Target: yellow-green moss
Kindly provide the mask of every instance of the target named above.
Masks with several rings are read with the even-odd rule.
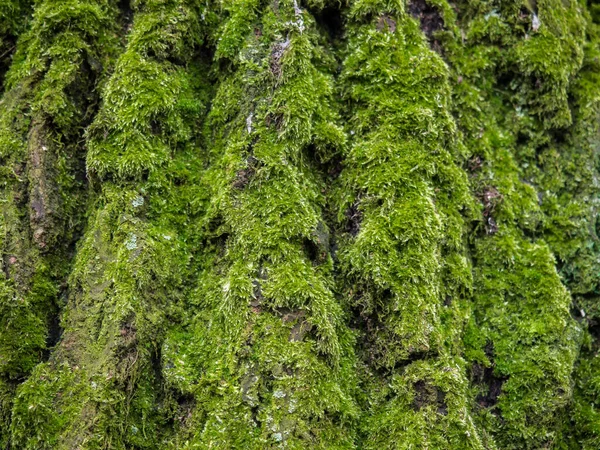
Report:
[[[597,229],[600,72],[598,37],[599,6],[582,0],[305,0],[92,0],[5,0],[0,6],[0,78],[10,63],[0,109],[0,446],[13,449],[310,448],[592,449],[598,447],[599,251]]]
[[[533,4],[526,2],[464,2],[458,9],[459,21],[451,9],[440,6],[447,29],[437,35],[451,68],[454,81],[454,113],[471,154],[466,166],[471,173],[473,192],[481,202],[482,216],[471,234],[474,275],[473,320],[467,335],[468,355],[473,362],[472,381],[481,423],[491,431],[499,448],[540,448],[561,444],[562,426],[572,398],[572,375],[582,332],[570,315],[571,298],[556,269],[556,260],[551,252],[557,247],[543,229],[548,212],[544,206],[545,198],[558,194],[540,186],[533,173],[544,165],[543,157],[536,160],[533,153],[525,154],[533,129],[539,146],[554,139],[558,130],[571,126],[573,118],[569,101],[569,89],[582,64],[585,29],[581,10],[576,3],[546,1]],[[575,218],[577,207],[566,213]]]
[[[328,239],[329,231],[323,217],[323,179],[315,165],[345,140],[332,102],[333,82],[327,57],[320,45],[313,17],[295,1],[255,2],[255,16],[249,15],[247,2],[224,2],[227,18],[221,28],[216,52],[222,65],[232,65],[221,81],[208,119],[205,138],[210,142],[211,168],[205,174],[211,197],[206,219],[204,269],[189,308],[198,312],[188,326],[168,339],[163,350],[167,381],[191,398],[195,404],[173,448],[354,448],[354,433],[351,426],[358,413],[352,397],[354,386],[352,339],[344,322],[345,316],[335,296]]]
[[[471,418],[465,362],[461,358],[462,328],[469,313],[466,298],[471,286],[471,277],[464,239],[465,224],[462,215],[472,208],[466,175],[458,165],[464,151],[450,113],[448,72],[442,59],[430,49],[418,25],[399,2],[358,1],[351,3],[347,33],[348,44],[340,82],[348,114],[346,122],[350,140],[342,161],[343,166],[336,201],[341,230],[339,256],[349,305],[358,322],[360,355],[364,365],[360,448],[484,448],[477,429]]]
[[[160,363],[161,341],[170,322],[179,314],[177,303],[185,291],[193,241],[194,217],[200,212],[197,203],[200,193],[196,180],[202,168],[202,158],[196,139],[201,117],[206,106],[206,71],[202,56],[194,50],[204,34],[205,21],[212,16],[204,2],[180,0],[166,1],[134,2],[133,18],[125,50],[117,59],[112,73],[102,91],[102,106],[87,131],[87,172],[95,189],[89,207],[89,221],[78,245],[75,261],[68,280],[69,294],[62,319],[63,336],[49,363],[38,368],[45,375],[32,377],[18,389],[12,431],[14,445],[29,449],[52,448],[160,448],[177,403],[163,390]],[[70,413],[58,419],[51,416],[56,409]],[[41,402],[53,404],[48,408],[27,408]],[[68,372],[74,373],[72,382],[64,381]]]
[[[102,64],[106,63],[114,45],[115,24],[117,16],[113,3],[106,1],[47,0],[36,2],[34,15],[27,32],[20,35],[13,63],[7,75],[6,91],[0,103],[0,158],[2,162],[0,238],[3,270],[0,285],[0,376],[2,383],[14,389],[42,359],[49,343],[53,344],[59,331],[56,326],[60,297],[64,292],[64,284],[74,243],[83,225],[84,188],[81,141],[84,127],[91,117],[97,97],[94,90],[102,73]],[[20,10],[15,9],[16,3],[3,5],[3,11],[17,22],[16,14],[27,14],[26,3],[22,1]],[[9,424],[8,419],[1,428],[0,441],[5,446]],[[2,402],[2,418],[9,415],[3,410],[10,402]]]
[[[30,18],[32,2],[29,0],[4,0],[0,5],[0,93],[3,93],[4,76],[11,63],[14,52],[16,48],[16,42],[18,37],[26,27]]]

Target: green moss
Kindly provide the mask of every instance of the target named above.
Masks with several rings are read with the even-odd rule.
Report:
[[[564,448],[594,449],[600,445],[600,431],[598,424],[600,419],[597,407],[600,397],[600,370],[598,356],[598,336],[595,332],[593,336],[589,336],[584,344],[575,376],[575,380],[573,404],[570,413],[570,420],[565,422],[565,438]]]
[[[74,402],[68,405],[68,399],[61,399],[63,402],[57,402],[58,394],[68,390],[70,396],[77,396],[90,395],[91,387],[81,383],[79,376],[79,371],[66,366],[55,366],[46,363],[38,365],[32,374],[28,382],[21,386],[13,410],[14,419],[11,425],[13,444],[14,448],[58,449],[58,432],[67,424],[75,419],[79,413],[80,405]],[[62,412],[56,415],[57,410]]]
[[[364,366],[363,408],[361,448],[413,448],[419,446],[435,448],[484,448],[469,410],[465,364],[461,357],[462,329],[469,313],[466,297],[471,287],[471,275],[464,242],[465,223],[462,215],[472,209],[466,175],[457,164],[464,151],[450,113],[448,73],[443,60],[430,49],[417,24],[398,2],[357,1],[351,4],[348,29],[348,50],[344,62],[341,83],[348,112],[347,131],[351,137],[344,158],[337,199],[338,217],[343,233],[340,239],[339,261],[344,275],[349,305],[361,321],[359,346]]]
[[[48,1],[38,1],[28,31],[20,36],[14,62],[7,76],[7,90],[0,104],[0,156],[4,168],[1,175],[2,217],[0,221],[0,244],[3,255],[3,271],[0,301],[0,378],[14,389],[42,358],[47,346],[52,340],[50,328],[58,313],[58,303],[69,266],[71,248],[82,226],[82,212],[84,201],[81,162],[83,128],[97,100],[94,89],[102,71],[99,60],[105,62],[114,46],[116,11],[110,2]],[[2,429],[2,441],[7,440],[8,422]]]
[[[571,126],[572,119],[569,91],[582,64],[585,33],[580,9],[575,3],[567,4],[559,2],[516,3],[466,2],[458,11],[463,20],[456,23],[451,15],[444,15],[447,31],[438,35],[454,74],[454,112],[472,155],[467,165],[471,173],[474,194],[480,199],[483,214],[472,235],[472,251],[474,263],[474,320],[468,334],[468,353],[474,363],[472,374],[481,422],[493,434],[500,448],[538,448],[561,444],[562,425],[572,398],[572,375],[582,332],[570,315],[571,298],[556,270],[556,261],[551,251],[559,248],[556,238],[562,232],[544,233],[544,227],[554,220],[573,225],[583,208],[573,205],[555,214],[550,212],[557,192],[542,186],[536,172],[556,181],[556,160],[550,164],[549,153],[543,149],[563,127]],[[568,234],[559,239],[567,246]]]
[[[109,176],[123,179],[140,178],[166,164],[170,158],[172,150],[185,145],[193,136],[190,119],[199,115],[199,104],[191,92],[190,75],[180,67],[190,59],[189,51],[202,40],[201,24],[195,3],[168,2],[164,5],[150,2],[140,7],[140,11],[157,11],[135,15],[126,50],[119,58],[114,75],[108,83],[103,94],[103,107],[89,131],[91,137],[87,157],[88,171],[102,179]]]
[[[195,138],[207,99],[206,70],[202,57],[195,50],[206,26],[202,19],[208,11],[204,2],[183,1],[151,1],[136,3],[126,49],[119,57],[102,93],[103,103],[87,133],[87,156],[88,174],[99,188],[89,207],[89,222],[79,244],[74,266],[69,277],[69,298],[62,316],[63,336],[44,377],[33,377],[20,387],[14,410],[13,438],[33,449],[43,442],[50,448],[159,448],[167,433],[176,403],[163,389],[160,365],[161,342],[168,325],[180,313],[176,305],[184,292],[192,258],[194,218],[199,212],[198,199],[202,194],[197,181],[202,162]],[[70,411],[68,416],[59,420],[47,421],[43,412],[25,407],[27,402],[41,401],[35,392],[46,393],[56,409]],[[63,369],[77,372],[77,382],[64,382]],[[61,380],[54,386],[51,380]]]
[[[477,247],[476,298],[476,314],[479,330],[492,345],[488,352],[489,366],[493,369],[492,380],[482,387],[482,395],[488,395],[494,383],[501,384],[502,393],[492,411],[497,411],[502,418],[502,422],[494,420],[499,445],[503,448],[536,448],[557,440],[563,414],[572,394],[571,375],[577,353],[578,329],[569,314],[570,298],[556,273],[552,256],[544,244],[532,244],[523,239],[519,232],[502,230],[495,236],[479,243]]]
[[[0,5],[0,88],[4,84],[4,76],[10,65],[16,46],[16,42],[18,37],[26,27],[29,19],[32,3],[30,0],[5,0]]]
[[[570,421],[565,423],[566,448],[592,449],[600,446],[600,436],[596,406],[600,400],[598,389],[598,340],[597,325],[600,318],[598,303],[600,264],[598,257],[597,201],[598,153],[600,146],[600,97],[599,78],[600,70],[599,21],[596,16],[593,21],[588,18],[587,34],[589,42],[585,48],[585,56],[582,70],[571,90],[574,124],[561,145],[549,146],[544,155],[551,156],[544,159],[544,176],[537,177],[553,196],[542,205],[547,212],[548,222],[544,229],[548,240],[562,264],[561,273],[573,294],[575,314],[587,329],[574,377],[574,395]],[[548,170],[554,177],[545,176]],[[550,172],[550,167],[557,168]]]
[[[135,0],[131,2],[66,0],[6,1],[0,5],[0,78],[10,63],[0,107],[0,260],[0,446],[17,449],[304,448],[576,449],[598,448],[598,278],[600,270],[597,223],[600,78],[597,6],[581,1],[543,0],[410,0]]]
[[[352,397],[354,387],[352,337],[344,325],[344,314],[334,294],[332,263],[327,241],[329,233],[321,208],[324,184],[316,161],[326,158],[344,138],[332,106],[333,80],[312,16],[294,1],[280,1],[277,5],[262,3],[254,18],[246,16],[245,3],[224,2],[227,19],[223,24],[216,54],[232,67],[221,81],[209,116],[206,139],[211,143],[211,167],[204,176],[211,188],[205,232],[205,252],[198,290],[189,302],[198,313],[185,329],[172,334],[163,349],[166,378],[176,389],[192,397],[194,405],[172,448],[354,448],[354,435],[349,428],[358,414]]]

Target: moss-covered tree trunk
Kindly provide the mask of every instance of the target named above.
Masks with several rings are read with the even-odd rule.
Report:
[[[592,0],[67,0],[0,0],[0,449],[86,449],[599,449],[600,443],[600,4]]]

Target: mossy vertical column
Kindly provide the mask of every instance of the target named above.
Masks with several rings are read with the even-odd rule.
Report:
[[[600,342],[600,244],[598,222],[600,203],[600,5],[593,5],[586,19],[586,42],[581,70],[571,84],[569,93],[573,124],[567,132],[560,130],[552,134],[546,142],[537,149],[539,164],[535,178],[542,196],[542,209],[545,213],[544,236],[557,258],[559,272],[573,297],[572,315],[586,328],[574,375],[573,401],[571,405],[570,420],[563,420],[564,446],[569,448],[594,449],[600,447],[600,416],[596,407],[600,402],[600,362],[598,358]]]
[[[19,35],[21,34],[28,24],[31,12],[31,0],[4,0],[0,5],[0,93],[3,92],[2,87],[4,83],[4,76],[10,65],[14,53],[16,49],[16,43]]]
[[[182,294],[191,257],[188,242],[197,208],[193,204],[198,194],[195,189],[202,159],[195,142],[205,102],[203,60],[196,51],[205,35],[205,23],[213,16],[205,2],[148,0],[134,3],[133,18],[125,50],[117,59],[113,73],[102,91],[102,107],[87,132],[87,170],[95,188],[89,210],[89,222],[81,240],[69,280],[69,296],[62,321],[64,333],[49,362],[38,365],[29,380],[19,388],[13,412],[12,439],[20,448],[33,449],[82,448],[91,449],[160,448],[169,430],[173,404],[163,390],[160,362],[161,339],[169,323],[165,318],[177,316],[177,302]]]
[[[30,30],[19,38],[18,49],[7,77],[6,91],[0,104],[0,142],[2,215],[0,219],[0,242],[2,273],[0,284],[0,391],[1,441],[7,440],[12,392],[42,358],[47,346],[57,338],[59,299],[63,292],[73,245],[82,228],[84,203],[84,157],[81,144],[84,126],[91,120],[90,116],[98,99],[94,91],[115,41],[116,11],[112,2],[102,0],[87,2],[72,0],[54,1],[38,1]],[[11,14],[26,14],[25,10],[14,8],[20,4],[10,2],[2,7],[10,10],[12,20],[19,20]]]
[[[346,228],[340,239],[339,261],[346,281],[346,292],[360,332],[359,346],[364,368],[364,413],[361,423],[361,448],[484,448],[470,415],[465,364],[461,357],[463,327],[469,311],[466,300],[471,284],[471,275],[464,242],[465,223],[462,214],[472,207],[466,175],[456,163],[462,149],[450,111],[450,89],[447,69],[442,59],[430,49],[417,23],[406,13],[403,2],[356,1],[351,3],[348,19],[348,48],[340,81],[349,113],[347,128],[351,138],[344,160],[339,189],[340,223]]]
[[[172,334],[164,349],[166,380],[195,404],[174,448],[240,448],[339,449],[355,448],[352,424],[358,414],[352,398],[355,381],[352,342],[334,291],[328,229],[322,216],[324,182],[315,162],[345,140],[338,124],[329,61],[320,44],[313,17],[294,0],[225,2],[227,17],[220,34],[217,56],[222,65],[232,64],[230,72],[222,78],[209,118],[206,138],[211,142],[212,167],[205,176],[212,187],[206,229],[207,247],[214,249],[206,255],[198,291],[190,303],[199,313],[184,330]]]
[[[547,447],[560,442],[562,425],[572,394],[572,373],[579,345],[580,331],[570,315],[571,298],[556,269],[556,261],[541,226],[546,219],[542,207],[547,190],[538,190],[537,182],[531,175],[540,161],[527,160],[524,154],[529,129],[548,142],[553,139],[551,131],[570,126],[571,116],[568,101],[569,86],[581,67],[583,36],[581,12],[576,5],[559,2],[540,2],[464,3],[453,9],[445,2],[432,2],[443,26],[430,37],[437,42],[452,69],[454,113],[470,154],[467,164],[474,194],[480,201],[481,215],[471,234],[474,275],[474,318],[465,339],[468,357],[473,363],[471,375],[476,397],[475,409],[483,427],[492,435],[499,448],[514,449]]]

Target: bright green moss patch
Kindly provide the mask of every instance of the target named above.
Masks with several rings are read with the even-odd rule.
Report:
[[[481,201],[482,215],[471,240],[474,269],[474,320],[468,334],[468,354],[474,363],[471,373],[480,422],[492,431],[499,448],[537,448],[558,445],[563,441],[562,425],[572,398],[572,375],[582,332],[570,316],[571,299],[556,270],[557,261],[549,250],[557,248],[557,237],[566,244],[569,235],[558,230],[545,241],[543,227],[555,220],[569,227],[584,213],[582,208],[572,204],[559,211],[548,207],[559,193],[548,186],[539,186],[540,174],[557,185],[556,167],[569,167],[549,162],[550,152],[543,147],[558,137],[558,130],[573,123],[568,91],[582,64],[585,31],[580,10],[575,4],[548,3],[504,5],[500,8],[484,2],[463,5],[460,12],[465,19],[450,33],[440,37],[453,72],[454,84],[454,112],[472,155],[466,165],[470,172],[474,193]]]
[[[225,5],[228,16],[221,30],[225,39],[218,41],[217,56],[231,57],[232,71],[222,79],[209,116],[206,137],[211,143],[211,159],[215,163],[205,176],[212,189],[206,228],[207,249],[198,289],[191,301],[198,313],[185,332],[174,334],[164,348],[167,379],[176,388],[193,397],[190,423],[185,423],[173,448],[354,448],[354,434],[350,428],[358,412],[351,396],[354,388],[352,338],[343,323],[344,314],[333,293],[332,261],[327,243],[328,230],[322,217],[323,183],[314,158],[326,158],[328,150],[343,142],[344,136],[336,122],[337,114],[332,106],[332,78],[311,15],[293,1],[279,1],[276,7],[264,4],[255,17],[239,17],[246,12],[242,3],[230,2]]]
[[[391,367],[414,352],[435,351],[439,343],[435,337],[439,316],[438,308],[441,301],[441,241],[445,233],[450,246],[461,246],[461,212],[467,201],[466,176],[452,163],[451,154],[442,147],[453,144],[453,124],[445,109],[448,93],[443,62],[426,48],[414,23],[406,18],[406,26],[397,18],[389,17],[394,29],[378,29],[382,19],[358,31],[355,40],[349,43],[356,48],[345,61],[344,78],[350,100],[358,106],[348,124],[354,142],[344,163],[347,167],[342,175],[343,191],[346,195],[341,204],[340,216],[356,208],[358,230],[354,242],[343,251],[342,262],[351,274],[356,273],[364,295],[362,308],[370,312],[378,301],[370,296],[380,296],[389,290],[389,298],[372,313],[391,321],[381,331],[396,341],[379,363]],[[435,176],[441,182],[437,185],[431,180]],[[436,207],[437,195],[442,203]]]
[[[592,17],[588,18],[587,34],[589,41],[585,48],[585,56],[582,70],[572,90],[574,110],[574,127],[561,146],[549,146],[548,150],[557,169],[552,172],[555,177],[540,177],[554,194],[549,202],[545,203],[549,218],[546,233],[556,255],[562,261],[561,274],[572,292],[574,300],[573,309],[575,315],[587,329],[574,376],[574,397],[569,421],[565,423],[566,442],[573,448],[591,449],[600,445],[597,405],[600,399],[598,388],[598,351],[599,339],[598,328],[599,312],[598,307],[599,279],[597,208],[598,150],[600,146],[600,90],[598,77],[600,73],[599,19],[592,9]]]
[[[492,383],[502,383],[502,390],[496,410],[503,420],[498,423],[498,443],[501,448],[536,448],[542,443],[548,443],[557,439],[557,434],[565,407],[569,404],[571,393],[571,375],[577,351],[578,329],[569,314],[570,299],[555,271],[554,262],[546,246],[532,244],[506,230],[500,230],[497,235],[478,244],[476,275],[475,315],[481,332],[485,335],[491,365],[493,372],[491,384],[483,385],[482,396],[489,395]]]
[[[52,449],[60,448],[57,432],[80,414],[81,403],[74,402],[68,405],[68,398],[58,400],[57,393],[69,390],[69,395],[89,396],[91,387],[81,384],[78,371],[66,366],[54,367],[50,364],[40,364],[32,374],[29,382],[20,388],[13,410],[14,419],[11,425],[11,434],[14,446],[19,448]],[[56,415],[57,410],[62,412]]]
[[[463,298],[470,288],[471,276],[463,240],[464,222],[462,215],[471,208],[466,175],[456,164],[463,150],[450,115],[448,73],[443,60],[430,49],[416,22],[399,5],[358,1],[353,4],[350,13],[348,52],[344,62],[341,84],[350,113],[347,122],[350,143],[344,157],[338,199],[340,224],[346,231],[341,239],[339,257],[348,285],[346,290],[353,313],[360,318],[360,352],[365,365],[361,448],[484,448],[471,417],[466,391],[468,385],[464,363],[460,356],[462,323],[468,315]]]
[[[181,66],[190,59],[190,50],[202,40],[200,19],[196,10],[198,6],[194,2],[188,3],[167,2],[164,6],[159,2],[154,5],[150,2],[141,6],[141,13],[134,16],[126,50],[119,58],[114,74],[105,89],[103,96],[103,107],[89,131],[90,137],[87,159],[88,171],[100,177],[139,178],[160,167],[169,160],[172,150],[185,145],[193,136],[190,118],[198,117],[199,105],[193,93],[190,76]]]
[[[33,377],[18,389],[19,402],[53,402],[55,408],[73,412],[59,420],[47,422],[43,411],[16,406],[13,437],[32,449],[44,441],[51,448],[160,448],[173,413],[174,401],[162,390],[160,368],[160,346],[169,320],[178,316],[177,302],[183,294],[191,257],[187,230],[199,210],[196,203],[201,193],[193,181],[201,171],[201,158],[194,137],[206,102],[205,69],[201,58],[195,51],[203,29],[200,18],[207,12],[204,5],[182,1],[164,2],[137,3],[125,51],[117,60],[112,74],[103,89],[103,104],[88,131],[87,150],[88,173],[99,187],[89,206],[89,220],[84,235],[78,243],[77,255],[68,281],[69,291],[68,303],[62,319],[63,336],[44,377]],[[77,383],[64,383],[63,369],[77,373]]]

